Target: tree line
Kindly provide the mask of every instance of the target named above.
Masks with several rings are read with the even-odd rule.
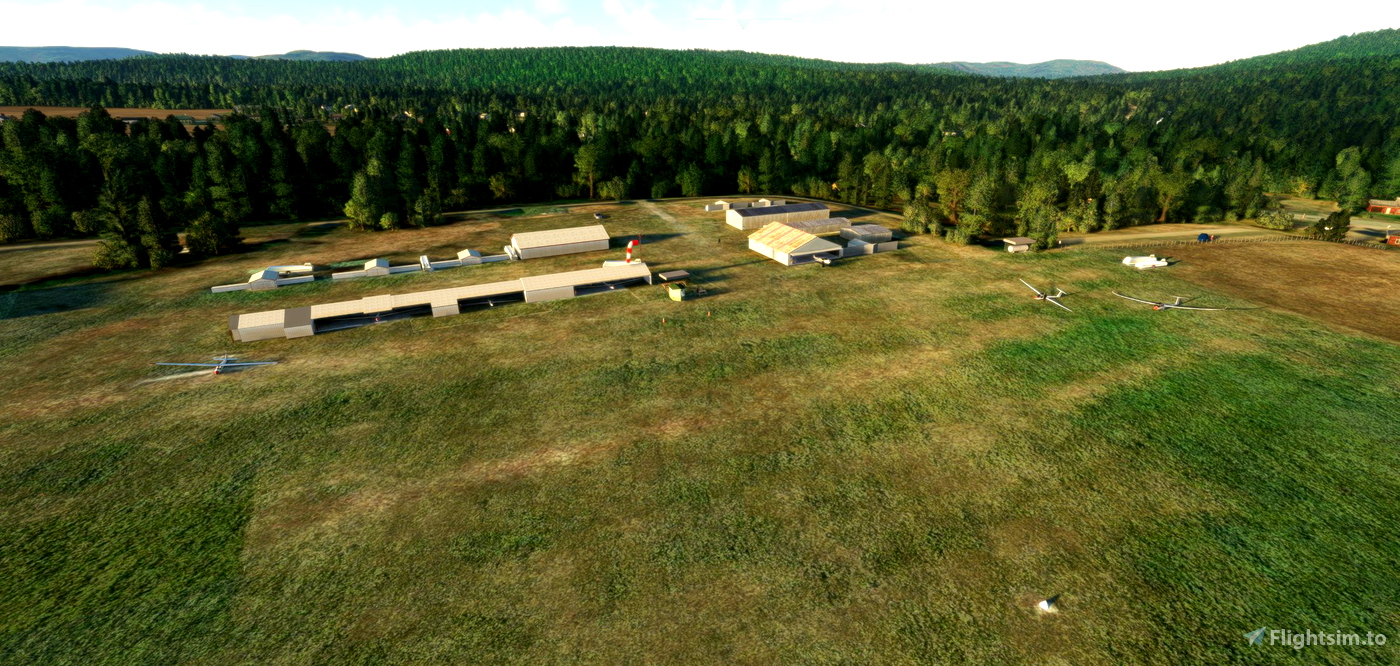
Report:
[[[386,229],[435,224],[443,211],[502,203],[746,193],[789,194],[904,210],[907,231],[941,233],[954,242],[1015,232],[1051,244],[1057,234],[1167,221],[1206,222],[1257,217],[1269,207],[1266,191],[1336,198],[1348,212],[1363,209],[1369,197],[1400,197],[1400,59],[1359,54],[1339,60],[1300,57],[1161,75],[1120,75],[1056,81],[991,79],[891,65],[849,65],[754,54],[582,48],[426,52],[361,63],[301,63],[174,56],[56,65],[0,64],[0,103],[200,107],[239,106],[218,128],[187,128],[172,119],[123,124],[98,106],[71,120],[31,111],[5,122],[0,137],[0,239],[101,236],[103,266],[160,266],[172,261],[178,230],[196,255],[221,254],[238,246],[238,228],[253,221],[347,216],[358,229]]]

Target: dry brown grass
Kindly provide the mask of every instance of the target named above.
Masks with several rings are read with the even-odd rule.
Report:
[[[1301,315],[1334,326],[1343,327],[1400,342],[1400,252],[1319,242],[1175,247],[1171,253],[1182,262],[1170,269],[1181,277],[1204,288]]]

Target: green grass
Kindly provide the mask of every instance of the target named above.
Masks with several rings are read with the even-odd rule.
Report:
[[[307,260],[323,265],[390,247],[496,247],[511,233],[592,220],[587,213],[544,221],[505,217],[370,238],[341,230],[178,271],[76,279],[17,291],[0,329],[0,369],[7,377],[0,431],[0,652],[8,663],[324,662],[339,663],[1229,663],[1394,663],[1389,649],[1249,647],[1240,635],[1259,626],[1400,633],[1397,620],[1400,484],[1394,409],[1400,402],[1400,348],[1271,309],[1218,313],[1155,312],[1122,304],[1105,290],[1200,294],[1168,273],[1122,272],[1113,253],[1088,250],[1026,258],[912,240],[919,262],[878,254],[829,269],[757,261],[737,243],[716,246],[717,221],[668,202],[674,225],[636,206],[614,208],[606,222],[614,235],[645,233],[665,238],[642,249],[655,270],[686,268],[717,295],[676,304],[659,287],[233,347],[225,335],[226,314],[596,266],[602,253],[255,293],[207,295],[206,287],[237,267]],[[156,358],[199,357],[225,350],[284,363],[250,372],[142,384]],[[1016,279],[1065,283],[1074,315],[1033,301]],[[1035,601],[1062,593],[1062,613],[1038,616]],[[82,307],[45,311],[58,295],[83,296]]]

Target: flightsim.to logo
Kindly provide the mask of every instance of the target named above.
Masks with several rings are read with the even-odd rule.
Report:
[[[1383,634],[1367,632],[1363,635],[1359,633],[1329,632],[1315,632],[1308,630],[1297,632],[1285,629],[1268,630],[1265,626],[1253,631],[1243,634],[1250,645],[1264,645],[1266,636],[1268,645],[1283,645],[1299,650],[1309,646],[1384,646],[1388,638]]]

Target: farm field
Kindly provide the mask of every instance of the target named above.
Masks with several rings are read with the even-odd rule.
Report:
[[[249,227],[249,251],[177,269],[61,278],[0,295],[0,576],[0,654],[17,663],[286,662],[617,663],[1271,663],[1289,652],[1248,646],[1240,635],[1261,626],[1400,634],[1400,447],[1400,347],[1395,346],[1400,253],[1302,242],[1172,248],[1174,267],[1136,272],[1105,248],[1021,256],[915,236],[894,252],[818,266],[784,267],[745,249],[744,236],[690,200],[573,207],[549,214],[474,214],[428,229],[362,235],[330,222]],[[254,344],[229,342],[227,315],[594,267],[635,236],[652,271],[688,269],[711,296],[672,303],[659,286]],[[265,265],[448,257],[468,246],[495,255],[514,232],[591,224],[604,212],[613,251],[256,292],[207,293]],[[245,372],[157,381],[156,360],[200,360],[222,352],[281,364]],[[1110,294],[1184,296],[1252,311],[1154,312]],[[1396,662],[1392,648],[1313,648],[1310,663]],[[1034,301],[1017,279],[1066,290],[1072,314]],[[47,258],[36,252],[0,252],[0,271]],[[834,208],[833,214],[897,227],[896,217]],[[1034,603],[1058,593],[1061,612],[1040,614]],[[1301,268],[1336,279],[1300,279]]]

